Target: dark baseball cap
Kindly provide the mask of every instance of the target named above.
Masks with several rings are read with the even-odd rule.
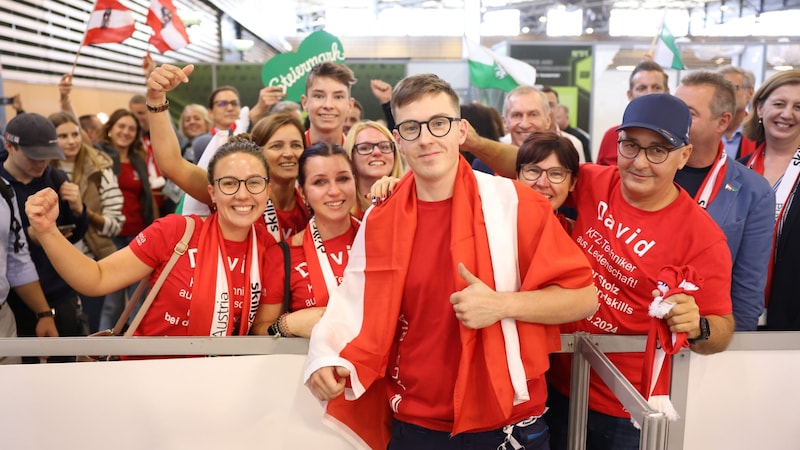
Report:
[[[20,148],[26,156],[34,160],[66,159],[57,142],[57,135],[55,127],[50,120],[43,116],[33,113],[22,113],[13,118],[6,126],[5,138],[7,142],[14,144]]]
[[[675,147],[680,147],[689,143],[689,132],[691,125],[691,114],[689,108],[681,99],[667,93],[661,94],[649,94],[635,98],[627,106],[623,115],[622,123],[616,130],[617,132],[629,128],[644,128],[657,133]]]

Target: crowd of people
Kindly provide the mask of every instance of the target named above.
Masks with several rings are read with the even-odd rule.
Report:
[[[385,117],[368,118],[350,91],[357,78],[345,64],[325,61],[310,70],[300,104],[287,101],[281,88],[264,87],[252,109],[242,105],[236,86],[221,86],[210,93],[207,105],[188,104],[176,124],[170,116],[169,92],[190,80],[195,66],[146,65],[146,90],[99,125],[96,116],[76,113],[71,102],[72,77],[61,77],[58,106],[50,116],[21,112],[6,125],[0,180],[0,262],[0,332],[4,336],[81,336],[116,325],[139,280],[153,285],[154,300],[128,322],[137,336],[211,336],[262,335],[311,338],[304,379],[314,396],[327,402],[327,412],[364,446],[393,449],[519,448],[566,449],[571,357],[558,353],[561,333],[646,335],[660,346],[683,345],[702,355],[725,351],[735,331],[800,330],[800,308],[792,299],[792,274],[800,248],[800,206],[793,204],[800,168],[800,70],[779,71],[757,88],[752,73],[734,66],[685,74],[670,94],[666,72],[648,59],[632,70],[622,122],[605,133],[593,164],[589,134],[569,123],[569,110],[551,87],[520,86],[507,94],[501,112],[481,104],[462,104],[450,84],[433,74],[411,75],[392,86],[378,79],[369,83]],[[612,392],[593,374],[591,380],[587,442],[592,449],[638,449],[640,432]],[[668,413],[669,377],[650,377],[648,353],[611,353],[611,360],[642,395]],[[660,323],[675,340],[653,331],[650,309],[654,301],[666,305]],[[172,253],[186,231],[187,251],[175,260]]]

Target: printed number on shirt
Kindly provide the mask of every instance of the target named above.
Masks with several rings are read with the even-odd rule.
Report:
[[[606,321],[599,317],[591,316],[587,317],[586,321],[590,321],[591,324],[605,332],[612,333],[618,333],[618,327]]]

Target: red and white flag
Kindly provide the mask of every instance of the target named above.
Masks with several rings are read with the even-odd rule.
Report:
[[[135,30],[135,20],[130,10],[116,0],[98,0],[93,11],[90,16],[84,40],[82,45],[86,45],[104,43],[120,43],[132,36]]]
[[[188,35],[185,27],[178,15],[176,9],[171,0],[151,0],[150,6],[147,17],[147,23],[153,30],[153,34],[149,41],[159,52],[164,53],[169,50],[177,50],[182,48],[190,43]]]

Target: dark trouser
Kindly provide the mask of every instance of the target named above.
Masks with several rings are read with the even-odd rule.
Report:
[[[586,450],[639,450],[640,431],[634,427],[630,419],[616,417],[589,410],[588,416]],[[548,404],[549,408],[545,416],[551,432],[550,444],[553,450],[567,450],[569,398],[548,384]]]
[[[491,431],[474,433],[464,433],[450,437],[450,433],[432,430],[394,419],[392,426],[392,436],[387,450],[487,450],[504,449],[511,450],[515,449],[509,441],[503,446],[507,438],[506,433],[501,429]],[[527,426],[515,426],[511,435],[520,445],[519,449],[532,450],[549,450],[549,437],[548,426],[543,418],[539,418],[536,422]]]
[[[101,314],[105,298],[105,296],[93,297],[81,295],[81,306],[88,319],[89,329],[89,334],[99,331],[99,326]]]
[[[75,295],[51,306],[55,309],[55,324],[60,336],[86,336],[88,329],[86,318],[82,311],[78,297]],[[38,320],[34,312],[28,308],[20,298],[13,294],[13,290],[9,295],[8,302],[15,314],[18,337],[36,337],[36,327]],[[75,356],[56,356],[48,358],[48,362],[72,362],[76,360]],[[38,355],[23,357],[23,363],[39,363]]]

